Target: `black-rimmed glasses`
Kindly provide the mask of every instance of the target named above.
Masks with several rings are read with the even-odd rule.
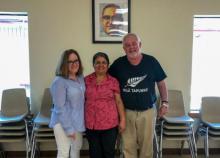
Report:
[[[69,64],[79,64],[79,60],[77,59],[72,61],[70,60],[66,62]]]

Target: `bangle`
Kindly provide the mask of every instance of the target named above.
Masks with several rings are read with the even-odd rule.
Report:
[[[168,104],[169,102],[165,100],[161,101],[162,105],[163,103]]]

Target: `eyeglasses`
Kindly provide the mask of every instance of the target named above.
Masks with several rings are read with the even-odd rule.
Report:
[[[113,19],[113,16],[105,15],[101,17],[105,20],[109,20]]]
[[[72,61],[70,60],[66,62],[69,64],[79,64],[79,60],[77,59]]]
[[[108,15],[104,15],[103,14],[102,19],[106,20],[110,20],[123,21],[122,17],[118,14],[112,16]]]

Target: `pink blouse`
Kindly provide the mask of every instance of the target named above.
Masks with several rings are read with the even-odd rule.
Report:
[[[117,126],[119,121],[118,118],[118,114],[116,102],[114,93],[120,93],[118,81],[116,79],[109,75],[106,76],[108,77],[99,84],[96,83],[96,77],[95,73],[92,73],[85,78],[86,89],[85,98],[86,96],[85,107],[85,124],[87,129],[102,130],[109,129]]]

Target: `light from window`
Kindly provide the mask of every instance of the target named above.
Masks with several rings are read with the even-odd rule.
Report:
[[[0,80],[0,102],[1,104],[1,100],[2,90],[5,89],[13,88],[17,88],[21,87],[26,88],[26,92],[28,97],[30,96],[30,90],[29,67],[29,58],[28,25],[28,18],[27,13],[9,12],[0,12],[0,68],[1,75]]]
[[[196,110],[200,109],[201,105],[201,98],[204,96],[220,96],[220,89],[219,91],[220,83],[220,70],[219,72],[220,64],[220,15],[216,16],[210,16],[196,15],[194,17],[193,40],[193,48],[192,65],[192,69],[191,92],[191,110]]]

